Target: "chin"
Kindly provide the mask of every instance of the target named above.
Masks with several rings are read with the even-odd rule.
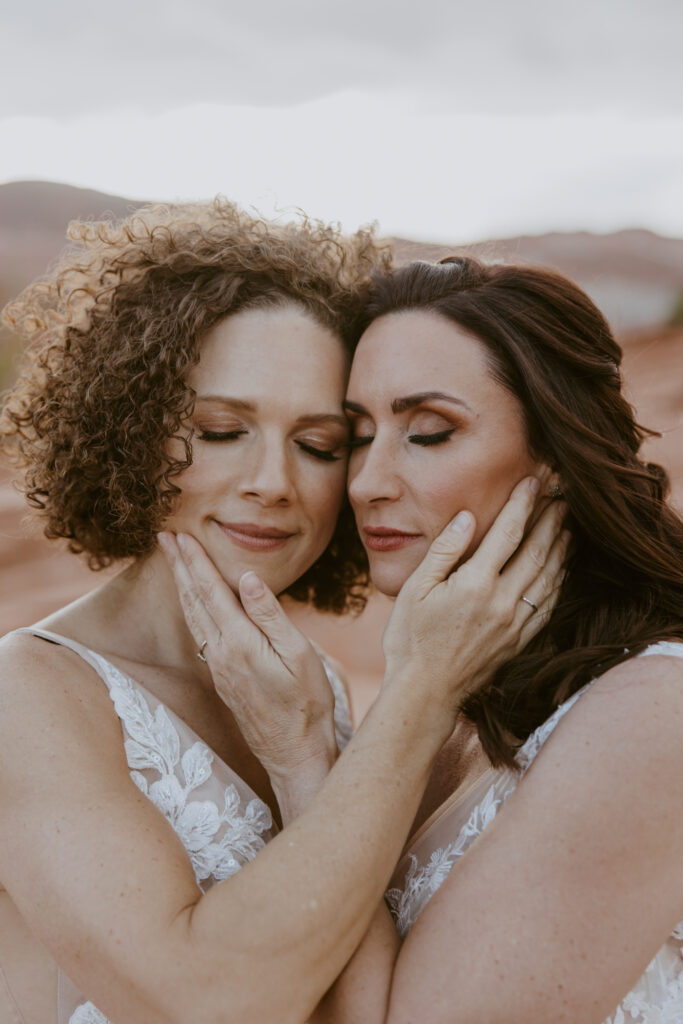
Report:
[[[370,576],[372,585],[378,592],[387,597],[392,598],[397,597],[400,590],[410,574],[402,571],[397,571],[398,567],[393,569],[387,566],[375,569],[371,567]]]
[[[392,598],[396,597],[407,580],[421,563],[427,548],[421,545],[419,550],[406,550],[389,553],[378,553],[368,550],[370,576],[371,582],[375,589],[385,596]]]

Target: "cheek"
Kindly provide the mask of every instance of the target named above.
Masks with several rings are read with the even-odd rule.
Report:
[[[500,451],[498,457],[459,459],[457,465],[449,467],[440,466],[439,471],[421,475],[420,480],[414,480],[413,493],[423,512],[428,540],[433,540],[459,511],[466,508],[476,516],[477,524],[473,548],[477,546],[495,520],[516,485],[523,477],[533,474],[537,466],[525,450],[516,447],[509,451]]]
[[[320,532],[326,532],[331,538],[342,503],[345,491],[346,481],[346,465],[340,465],[330,469],[323,478],[315,481],[308,490],[307,503],[310,515],[316,523]]]

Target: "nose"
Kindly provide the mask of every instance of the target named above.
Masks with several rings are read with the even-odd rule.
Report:
[[[389,440],[383,441],[377,435],[371,443],[352,452],[349,465],[347,486],[350,499],[354,505],[365,505],[398,500],[402,493],[402,483],[397,453],[393,444]]]
[[[240,488],[240,493],[243,498],[256,502],[266,507],[291,504],[295,496],[295,486],[287,451],[284,443],[280,440],[263,440],[257,450],[250,452]]]

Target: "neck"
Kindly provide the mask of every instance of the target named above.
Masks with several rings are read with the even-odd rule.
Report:
[[[187,672],[201,680],[209,674],[196,657],[197,644],[186,623],[172,574],[161,552],[157,550],[147,559],[135,562],[80,601],[75,621],[102,639],[108,649],[120,651],[123,657],[145,664]]]

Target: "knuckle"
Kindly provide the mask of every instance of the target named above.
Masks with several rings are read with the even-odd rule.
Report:
[[[461,588],[467,598],[470,602],[488,603],[489,599],[489,588],[488,583],[481,574],[468,573],[464,572],[458,579],[462,581]]]
[[[455,553],[452,545],[449,545],[446,538],[440,535],[433,543],[430,550],[430,561],[441,561],[449,558],[453,558]]]
[[[546,549],[541,545],[537,543],[531,543],[528,548],[528,556],[533,565],[540,571],[544,568],[546,561]]]
[[[543,573],[541,576],[539,581],[542,593],[545,595],[549,594],[554,589],[556,580],[554,575],[547,573]]]
[[[495,595],[490,604],[491,612],[496,621],[505,625],[509,625],[513,621],[516,609],[516,606],[512,605],[511,602],[502,595]]]
[[[254,602],[253,607],[253,612],[250,608],[250,614],[252,614],[261,621],[268,622],[276,622],[280,617],[280,607],[269,594]]]
[[[194,591],[197,600],[201,601],[205,605],[213,605],[216,594],[216,590],[215,585],[202,580],[195,586]]]
[[[523,539],[524,529],[522,524],[516,521],[512,521],[505,524],[503,528],[503,538],[512,546],[517,548]]]

